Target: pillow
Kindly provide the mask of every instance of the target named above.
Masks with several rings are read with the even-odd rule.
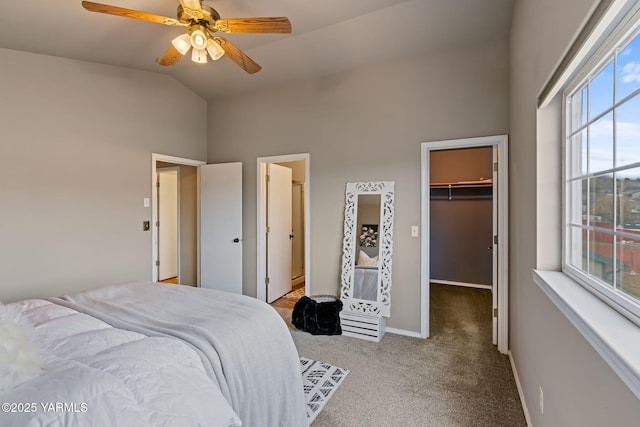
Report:
[[[35,331],[18,309],[9,305],[0,304],[0,379],[0,391],[2,391],[16,387],[34,378],[43,373],[44,363],[40,349],[35,344]]]
[[[369,257],[364,251],[360,250],[357,264],[358,266],[377,267],[378,265],[378,254],[374,257]]]

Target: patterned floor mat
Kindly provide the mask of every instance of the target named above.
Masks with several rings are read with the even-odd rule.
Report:
[[[312,423],[323,408],[350,372],[348,369],[341,368],[325,363],[316,361],[302,357],[300,357],[301,369],[303,378],[303,382],[307,414],[310,423]]]

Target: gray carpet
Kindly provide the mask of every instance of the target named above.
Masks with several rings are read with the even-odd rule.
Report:
[[[291,331],[300,356],[323,361],[351,370],[350,374],[313,423],[313,427],[330,426],[429,426],[518,427],[526,424],[507,356],[501,355],[491,343],[491,294],[487,290],[464,288],[433,284],[431,288],[431,337],[425,340],[386,333],[380,344],[343,336],[315,336],[299,331]]]

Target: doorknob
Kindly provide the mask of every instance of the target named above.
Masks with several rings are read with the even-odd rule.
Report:
[[[234,237],[233,242],[236,243],[240,242],[240,239],[239,238],[235,238]]]
[[[290,233],[289,238],[291,241],[294,237],[294,235],[292,234],[291,235]]]

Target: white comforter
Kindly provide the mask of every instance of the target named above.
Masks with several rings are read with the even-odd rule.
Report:
[[[298,353],[285,322],[272,307],[253,298],[214,290],[144,282],[112,286],[79,293],[52,300],[61,305],[65,305],[100,319],[113,326],[151,336],[176,338],[187,343],[197,352],[210,379],[218,385],[222,394],[242,421],[245,427],[302,427],[308,425]]]
[[[118,329],[88,315],[42,300],[28,300],[15,304],[35,326],[37,336],[48,365],[42,375],[15,388],[0,393],[0,402],[4,403],[0,417],[2,427],[57,426],[66,425],[89,426],[240,426],[240,420],[222,395],[216,384],[209,378],[197,352],[180,340],[163,337],[148,337],[139,333]]]

